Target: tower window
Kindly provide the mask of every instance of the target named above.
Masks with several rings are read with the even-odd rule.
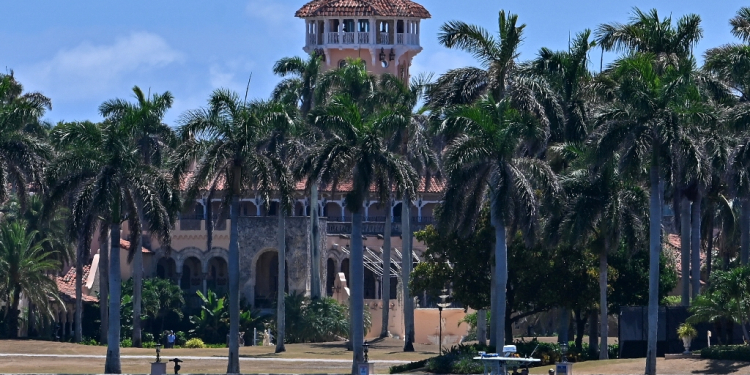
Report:
[[[354,19],[345,19],[343,22],[344,28],[344,32],[354,32],[355,30],[355,24]]]
[[[370,30],[369,20],[363,19],[364,20],[359,20],[358,25],[358,31],[361,32],[369,32]]]

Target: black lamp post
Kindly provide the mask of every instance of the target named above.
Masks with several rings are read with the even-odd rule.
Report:
[[[567,362],[568,344],[567,342],[562,342],[564,343],[560,343],[561,359],[562,362]]]
[[[448,293],[447,289],[442,289],[442,293],[439,297],[441,298],[441,303],[438,303],[439,317],[439,352],[441,356],[443,354],[442,345],[442,312],[443,308],[446,308],[450,306],[450,303],[446,302],[446,299],[450,297]]]
[[[366,364],[369,360],[368,356],[369,348],[369,343],[365,340],[363,344],[364,361]]]
[[[161,344],[157,344],[155,345],[156,353],[156,363],[160,363],[160,354],[162,345]]]

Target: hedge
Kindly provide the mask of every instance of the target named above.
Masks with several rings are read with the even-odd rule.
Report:
[[[709,359],[736,360],[739,361],[750,361],[750,346],[744,345],[713,345],[715,346],[708,347],[701,350],[701,357]]]

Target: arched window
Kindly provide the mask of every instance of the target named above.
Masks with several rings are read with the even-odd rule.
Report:
[[[343,60],[343,59],[339,61],[338,66],[340,68],[344,68],[346,65],[346,60]]]

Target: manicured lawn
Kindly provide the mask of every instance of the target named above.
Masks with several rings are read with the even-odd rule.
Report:
[[[241,360],[242,373],[349,373],[351,364],[346,362],[314,362],[313,359],[350,361],[353,354],[345,349],[343,341],[337,343],[305,344],[286,344],[287,352],[275,354],[273,346],[262,347],[244,347],[240,349],[240,358],[256,358],[264,360],[252,361]],[[0,357],[0,373],[101,373],[104,367],[104,358],[28,357],[14,357]],[[27,340],[0,340],[0,353],[82,355],[106,355],[106,347]],[[214,359],[186,360],[182,365],[181,373],[226,373],[226,361],[227,349],[162,349],[162,357],[166,359],[177,357],[217,357]],[[416,352],[410,353],[401,352],[402,342],[391,339],[373,342],[370,347],[369,356],[371,360],[405,361],[415,361],[430,357],[435,355],[436,347],[427,345],[415,345]],[[121,348],[121,355],[149,356],[149,358],[122,358],[122,373],[149,373],[149,363],[155,359],[155,349]],[[386,373],[391,364],[375,364],[376,373]],[[311,361],[292,362],[272,361],[277,358],[288,359],[310,359]]]

